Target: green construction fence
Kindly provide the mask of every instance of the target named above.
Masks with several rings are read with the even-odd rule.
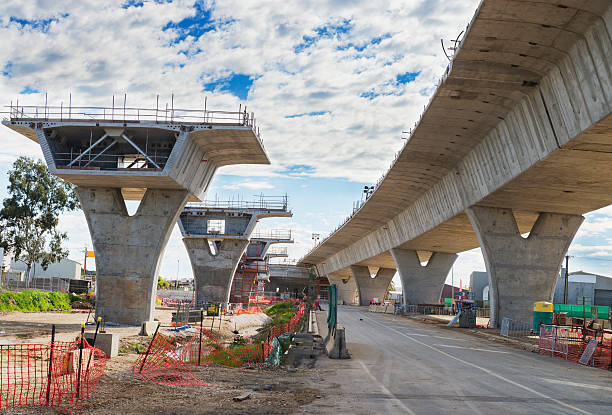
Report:
[[[553,313],[567,313],[567,317],[586,318],[591,318],[591,306],[576,305],[564,304],[553,304]],[[598,308],[597,313],[597,320],[610,320],[610,310],[608,306],[594,306]]]

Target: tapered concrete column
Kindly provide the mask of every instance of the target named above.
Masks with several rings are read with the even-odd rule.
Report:
[[[154,304],[160,260],[174,225],[189,196],[187,190],[173,190],[147,189],[135,215],[129,217],[120,188],[93,188],[77,187],[76,192],[87,220],[96,257],[96,315],[102,317],[109,322],[139,325],[144,321],[153,321]]]
[[[358,291],[355,278],[352,276],[347,277],[349,278],[344,279],[338,274],[332,274],[327,275],[330,284],[336,284],[337,288],[337,297],[339,301],[342,301],[346,304],[358,304],[358,300],[357,302],[354,297],[358,296]]]
[[[404,304],[439,304],[442,290],[447,276],[458,255],[451,253],[433,252],[426,266],[422,266],[416,251],[412,250],[397,248],[390,249],[390,251],[396,263],[402,284]]]
[[[189,255],[195,280],[196,292],[196,300],[199,302],[228,303],[234,274],[241,258],[249,243],[249,239],[227,239],[212,241],[216,249],[215,253],[211,252],[208,239],[204,238],[188,237],[183,239]]]
[[[352,265],[351,267],[351,271],[356,281],[356,283],[359,293],[360,305],[364,306],[369,305],[373,298],[377,298],[379,302],[383,302],[385,298],[391,280],[395,274],[395,269],[380,268],[374,278],[372,278],[368,266]]]
[[[533,303],[537,301],[552,301],[558,273],[564,256],[572,240],[583,220],[583,216],[548,213],[541,213],[527,238],[523,238],[520,233],[512,211],[507,209],[473,206],[466,210],[480,243],[489,279],[489,297],[491,312],[491,326],[496,327],[504,316],[517,320],[532,321]]]

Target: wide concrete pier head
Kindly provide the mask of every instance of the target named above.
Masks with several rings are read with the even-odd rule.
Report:
[[[233,164],[270,164],[253,123],[253,117],[242,112],[226,113],[223,119],[216,119],[215,112],[197,112],[174,109],[171,114],[145,109],[126,109],[119,117],[116,109],[91,108],[63,109],[51,107],[25,107],[11,113],[10,120],[2,122],[8,127],[39,143],[50,172],[74,184],[88,223],[96,258],[97,301],[96,314],[109,322],[138,325],[153,318],[156,283],[160,261],[171,231],[187,200],[202,200],[217,167]],[[135,215],[128,215],[125,200],[139,200],[140,204]]]
[[[439,304],[441,293],[447,276],[458,255],[453,253],[433,252],[425,266],[421,265],[421,260],[417,251],[413,250],[398,248],[392,248],[391,253],[397,265],[403,289],[403,298],[405,304]]]
[[[551,213],[540,213],[527,238],[522,237],[511,209],[472,206],[466,211],[479,240],[485,262],[489,280],[489,297],[491,313],[490,325],[495,328],[505,316],[515,320],[531,321],[533,313],[533,304],[537,301],[552,301],[555,286],[563,258],[572,240],[583,220],[583,216]]]
[[[187,205],[179,217],[179,227],[183,236],[183,240],[189,255],[194,275],[196,290],[196,302],[201,303],[228,303],[235,272],[242,257],[250,243],[250,238],[259,219],[270,217],[291,217],[292,213],[288,208],[286,196],[279,198],[263,198],[255,202],[207,202]],[[267,249],[271,243],[262,245]]]

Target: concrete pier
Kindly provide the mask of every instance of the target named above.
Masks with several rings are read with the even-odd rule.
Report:
[[[345,276],[338,273],[334,273],[326,275],[331,285],[332,284],[336,284],[337,288],[337,298],[339,302],[343,302],[344,304],[357,305],[360,303],[359,299],[359,295],[358,288],[356,283],[356,279],[351,275]]]
[[[396,271],[395,269],[385,268],[380,268],[373,279],[368,266],[352,265],[351,270],[352,274],[355,279],[356,285],[359,292],[360,305],[364,306],[369,304],[375,297],[380,302],[384,301],[390,283]]]
[[[222,119],[214,112],[173,109],[171,113],[159,113],[157,109],[129,108],[119,112],[114,108],[89,108],[33,107],[11,110],[10,119],[2,123],[39,144],[50,172],[74,184],[88,223],[95,253],[97,274],[97,297],[96,314],[109,322],[138,325],[153,318],[157,273],[163,252],[174,223],[188,200],[197,201],[203,199],[217,167],[234,164],[269,164],[252,116],[243,112],[224,112]],[[140,200],[138,212],[130,217],[124,200]]]
[[[190,194],[185,190],[172,190],[150,189],[146,191],[136,214],[129,216],[120,189],[114,188],[93,188],[77,187],[76,191],[87,220],[96,257],[96,317],[102,317],[106,321],[137,325],[144,321],[152,321],[160,257],[164,250],[178,216]]]
[[[421,265],[417,251],[413,250],[397,248],[392,248],[391,253],[397,265],[403,289],[404,304],[439,304],[442,290],[447,276],[458,255],[451,253],[433,252],[429,260],[425,266]]]
[[[251,240],[251,236],[258,221],[263,218],[276,217],[291,217],[292,213],[288,208],[286,196],[279,198],[264,198],[254,202],[213,202],[205,202],[186,206],[179,218],[179,227],[183,235],[183,240],[189,254],[195,281],[197,303],[227,303],[230,299],[232,284],[240,260],[248,249],[247,257],[256,255],[263,258],[269,247],[274,243],[291,241],[290,232],[288,238],[262,238],[255,241]]]
[[[531,321],[533,313],[533,303],[537,301],[552,301],[556,282],[563,258],[572,240],[583,220],[583,216],[549,213],[540,213],[527,238],[522,237],[513,214],[512,210],[477,206],[468,208],[467,213],[479,240],[489,278],[489,297],[491,313],[490,325],[495,328],[505,316],[514,320]]]
[[[196,301],[201,302],[224,303],[228,301],[233,276],[240,260],[249,243],[248,239],[229,239],[209,241],[215,245],[216,254],[212,253],[208,238],[193,238],[189,237],[183,239],[189,255],[195,280]]]

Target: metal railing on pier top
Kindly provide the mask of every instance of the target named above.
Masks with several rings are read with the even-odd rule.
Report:
[[[234,200],[205,200],[201,202],[188,203],[185,208],[185,211],[195,211],[209,209],[250,209],[273,210],[288,210],[288,198],[287,194],[282,196],[260,196],[253,200],[249,201],[240,199]]]
[[[115,106],[115,98],[111,107],[97,106],[72,106],[71,99],[67,106],[63,102],[58,106],[51,106],[46,104],[47,99],[45,94],[45,105],[20,105],[18,101],[4,107],[7,111],[0,111],[0,114],[5,121],[34,121],[57,122],[86,122],[97,121],[107,123],[132,124],[145,123],[168,124],[215,125],[240,126],[250,127],[262,145],[259,129],[253,112],[248,112],[246,106],[239,105],[238,111],[217,111],[207,109],[206,104],[200,109],[186,109],[174,108],[173,99],[170,108],[167,103],[163,108],[159,108],[159,96],[155,108],[129,107],[124,104]]]
[[[284,229],[274,229],[266,231],[262,231],[255,233],[251,236],[251,239],[271,239],[288,240],[292,240],[292,231]]]

